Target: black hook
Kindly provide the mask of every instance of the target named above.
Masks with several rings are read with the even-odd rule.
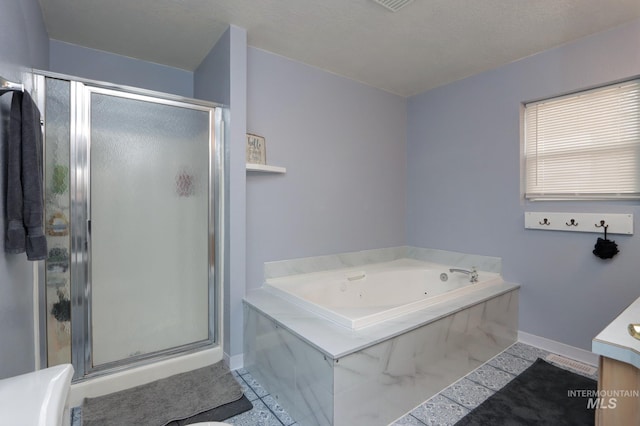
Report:
[[[615,241],[611,241],[607,239],[607,230],[609,225],[606,225],[604,220],[600,220],[600,224],[595,224],[595,227],[600,228],[604,228],[604,239],[598,238],[595,246],[593,252],[596,256],[602,259],[610,259],[619,252],[617,245]]]
[[[571,220],[570,218],[570,223],[565,222],[566,225],[569,226],[578,226],[578,222],[574,221],[576,220],[572,218]]]
[[[539,222],[540,225],[549,225],[551,224],[548,220],[547,218],[544,218],[542,222]]]
[[[609,225],[605,225],[605,220],[601,220],[600,223],[600,225],[596,224],[595,223],[595,227],[600,228],[604,228],[604,239],[607,240],[607,230]]]

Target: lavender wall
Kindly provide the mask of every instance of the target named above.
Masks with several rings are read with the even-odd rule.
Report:
[[[230,102],[230,79],[231,75],[230,70],[231,28],[229,28],[218,40],[214,46],[194,72],[193,78],[194,90],[194,96],[199,99],[220,103],[228,106]]]
[[[230,350],[229,355],[233,357],[242,354],[243,348],[243,319],[242,300],[246,292],[246,182],[245,159],[247,107],[247,30],[232,25],[230,29],[231,33],[230,42],[230,118],[230,125],[225,129],[228,133],[225,158],[228,178],[227,182],[228,187],[226,247],[227,261],[225,272],[225,281],[228,285],[227,294],[230,307],[226,311],[229,318],[230,335],[229,344]],[[232,357],[230,365],[236,364]]]
[[[247,85],[247,37],[246,30],[232,25],[219,40],[194,73],[194,91],[197,98],[225,104],[224,118],[225,124],[225,181],[226,185],[225,210],[224,316],[224,351],[232,368],[240,367],[242,361],[234,356],[241,355],[243,346],[243,325],[242,302],[246,288],[245,271],[245,144]]]
[[[32,262],[28,262],[25,255],[12,255],[4,253],[4,244],[6,221],[5,215],[6,211],[4,195],[0,199],[0,208],[2,215],[0,232],[0,379],[31,371],[35,369],[34,346],[33,275]],[[28,72],[30,68],[47,69],[49,52],[48,39],[37,0],[3,0],[0,15],[0,52],[0,75],[11,80],[25,83],[25,90],[32,91]],[[9,113],[11,94],[6,93],[0,99],[0,164],[5,165]],[[6,169],[3,165],[0,175],[0,193],[5,195]]]
[[[408,100],[407,163],[408,192],[407,225],[407,242],[411,245],[503,257],[504,278],[522,284],[520,299],[520,330],[589,350],[591,339],[625,307],[640,295],[638,264],[640,257],[640,237],[612,235],[622,251],[611,261],[602,261],[591,254],[597,234],[524,230],[524,211],[604,212],[640,214],[638,202],[524,202],[520,190],[520,109],[522,102],[548,97],[640,75],[640,20],[624,26],[577,41],[413,97]]]
[[[263,135],[266,139],[267,163],[287,167],[287,173],[282,175],[247,173],[247,289],[257,288],[263,283],[263,262],[400,245],[405,243],[406,159],[405,145],[406,131],[406,99],[253,47],[248,49],[248,86],[247,132]]]
[[[107,52],[84,47],[56,40],[50,40],[50,71],[83,78],[146,89],[188,97],[193,97],[193,73],[189,71],[135,59]]]

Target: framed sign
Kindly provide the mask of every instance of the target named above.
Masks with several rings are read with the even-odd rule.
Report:
[[[253,164],[259,164],[266,165],[266,146],[264,137],[252,134],[247,134],[246,155],[246,163]]]

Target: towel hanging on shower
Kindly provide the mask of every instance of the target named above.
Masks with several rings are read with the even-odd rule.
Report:
[[[7,190],[6,197],[7,225],[5,240],[5,251],[9,253],[26,253],[29,260],[41,260],[47,258],[47,244],[43,229],[43,200],[42,177],[43,172],[42,149],[42,132],[40,126],[40,113],[28,92],[14,92],[11,107],[7,155]]]

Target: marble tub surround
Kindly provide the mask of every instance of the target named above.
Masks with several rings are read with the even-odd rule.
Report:
[[[452,267],[470,268],[474,266],[481,271],[501,273],[501,259],[497,257],[483,256],[435,249],[406,246],[394,247],[312,257],[269,262],[264,263],[264,275],[266,279],[331,270],[384,262],[405,258],[448,265]]]
[[[404,246],[405,257],[428,262],[447,265],[451,267],[466,268],[476,267],[478,271],[486,271],[501,274],[502,270],[502,260],[498,257],[485,256],[473,254],[469,254],[428,248],[423,248],[408,246]]]
[[[244,360],[246,370],[259,382],[264,385],[284,409],[301,425],[331,425],[333,412],[332,388],[333,384],[333,360],[308,344],[304,340],[287,330],[249,306],[244,306],[245,327]]]
[[[517,294],[507,293],[453,314],[431,323],[342,358],[334,364],[334,425],[352,425],[356,424],[381,425],[387,424],[409,409],[415,406],[473,370],[515,342],[517,333],[514,327],[517,323]]]
[[[355,330],[334,323],[285,298],[261,288],[249,292],[244,299],[245,338],[244,345],[245,367],[301,425],[328,425],[343,426],[356,424],[385,425],[407,412],[488,360],[516,341],[518,318],[518,285],[504,282],[499,275],[487,284],[472,285],[472,291],[459,293],[418,310]],[[265,280],[294,279],[294,275],[324,273],[368,265],[405,260],[409,263],[439,264],[445,268],[457,267],[501,274],[500,258],[464,254],[439,250],[403,246],[359,252],[265,263]]]
[[[375,249],[355,252],[328,255],[293,259],[269,262],[264,262],[264,279],[277,278],[292,275],[304,274],[328,270],[345,268],[364,265],[374,263],[387,262],[405,257],[405,247],[393,247],[389,248]]]
[[[245,364],[248,371],[266,386],[283,407],[302,425],[349,425],[358,424],[385,425],[402,415],[511,345],[516,340],[518,309],[518,286],[504,283],[501,294],[485,295],[484,299],[455,307],[434,307],[358,331],[352,331],[306,313],[289,302],[260,290],[252,291],[245,300]]]
[[[631,323],[640,323],[640,298],[638,298],[593,339],[592,344],[592,351],[597,354],[632,365],[640,370],[640,341],[629,334],[627,326]]]

